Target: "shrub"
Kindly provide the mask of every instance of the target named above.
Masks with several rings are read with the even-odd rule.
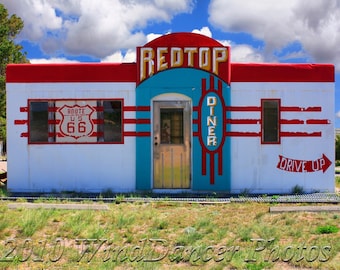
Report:
[[[316,230],[317,233],[320,234],[327,234],[336,233],[340,230],[339,229],[337,226],[331,225],[325,225],[323,226],[318,226]]]

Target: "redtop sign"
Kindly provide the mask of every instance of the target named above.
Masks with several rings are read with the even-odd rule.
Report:
[[[163,36],[147,44],[143,47],[137,47],[137,66],[138,72],[137,84],[138,84],[159,72],[162,71],[173,68],[194,68],[203,70],[214,74],[218,76],[228,83],[229,83],[229,69],[230,59],[229,47],[226,47],[215,41],[215,43],[207,42],[207,37],[190,33],[177,33]]]

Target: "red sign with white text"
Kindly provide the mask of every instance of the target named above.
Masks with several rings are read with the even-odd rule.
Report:
[[[332,163],[327,157],[324,153],[322,157],[315,160],[298,160],[285,157],[281,155],[279,155],[279,161],[277,165],[277,168],[283,170],[291,172],[299,172],[297,173],[309,172],[307,173],[321,171],[324,173],[329,167]]]

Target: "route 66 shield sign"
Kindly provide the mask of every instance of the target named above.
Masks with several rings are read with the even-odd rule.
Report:
[[[94,108],[87,104],[88,105],[81,106],[77,104],[71,106],[66,104],[64,104],[58,111],[61,117],[61,121],[59,126],[59,130],[61,134],[61,136],[75,138],[73,139],[77,140],[82,137],[89,137],[93,133],[94,129],[94,124],[91,116],[95,110]]]

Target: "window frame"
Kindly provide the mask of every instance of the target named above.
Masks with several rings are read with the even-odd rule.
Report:
[[[28,110],[27,114],[28,124],[28,145],[51,144],[57,144],[55,145],[64,144],[73,144],[77,145],[86,144],[124,144],[124,98],[87,98],[79,99],[66,98],[62,99],[27,99],[27,106]],[[102,141],[98,140],[101,136],[97,135],[97,141],[93,142],[64,142],[56,141],[56,126],[57,124],[55,115],[57,111],[55,104],[58,101],[69,101],[73,102],[86,101],[95,101],[99,102],[110,101],[116,101],[120,102],[121,107],[120,108],[120,126],[121,124],[120,133],[120,140],[114,141]],[[55,103],[53,107],[48,106],[48,141],[31,141],[31,126],[30,128],[31,120],[31,113],[30,106],[31,102],[47,102],[48,104]],[[96,125],[104,125],[100,120]],[[104,107],[102,111],[104,113]],[[104,123],[104,118],[102,119]]]
[[[281,120],[281,109],[280,111],[281,105],[281,99],[267,98],[263,99],[261,99],[261,144],[273,144],[278,145],[276,144],[281,144],[281,135],[280,137],[281,128],[280,124]],[[277,127],[276,134],[277,138],[275,141],[271,141],[265,140],[265,131],[266,125],[265,120],[266,122],[265,109],[265,103],[268,102],[276,102],[277,114],[277,119],[276,123],[277,123],[276,129]]]

